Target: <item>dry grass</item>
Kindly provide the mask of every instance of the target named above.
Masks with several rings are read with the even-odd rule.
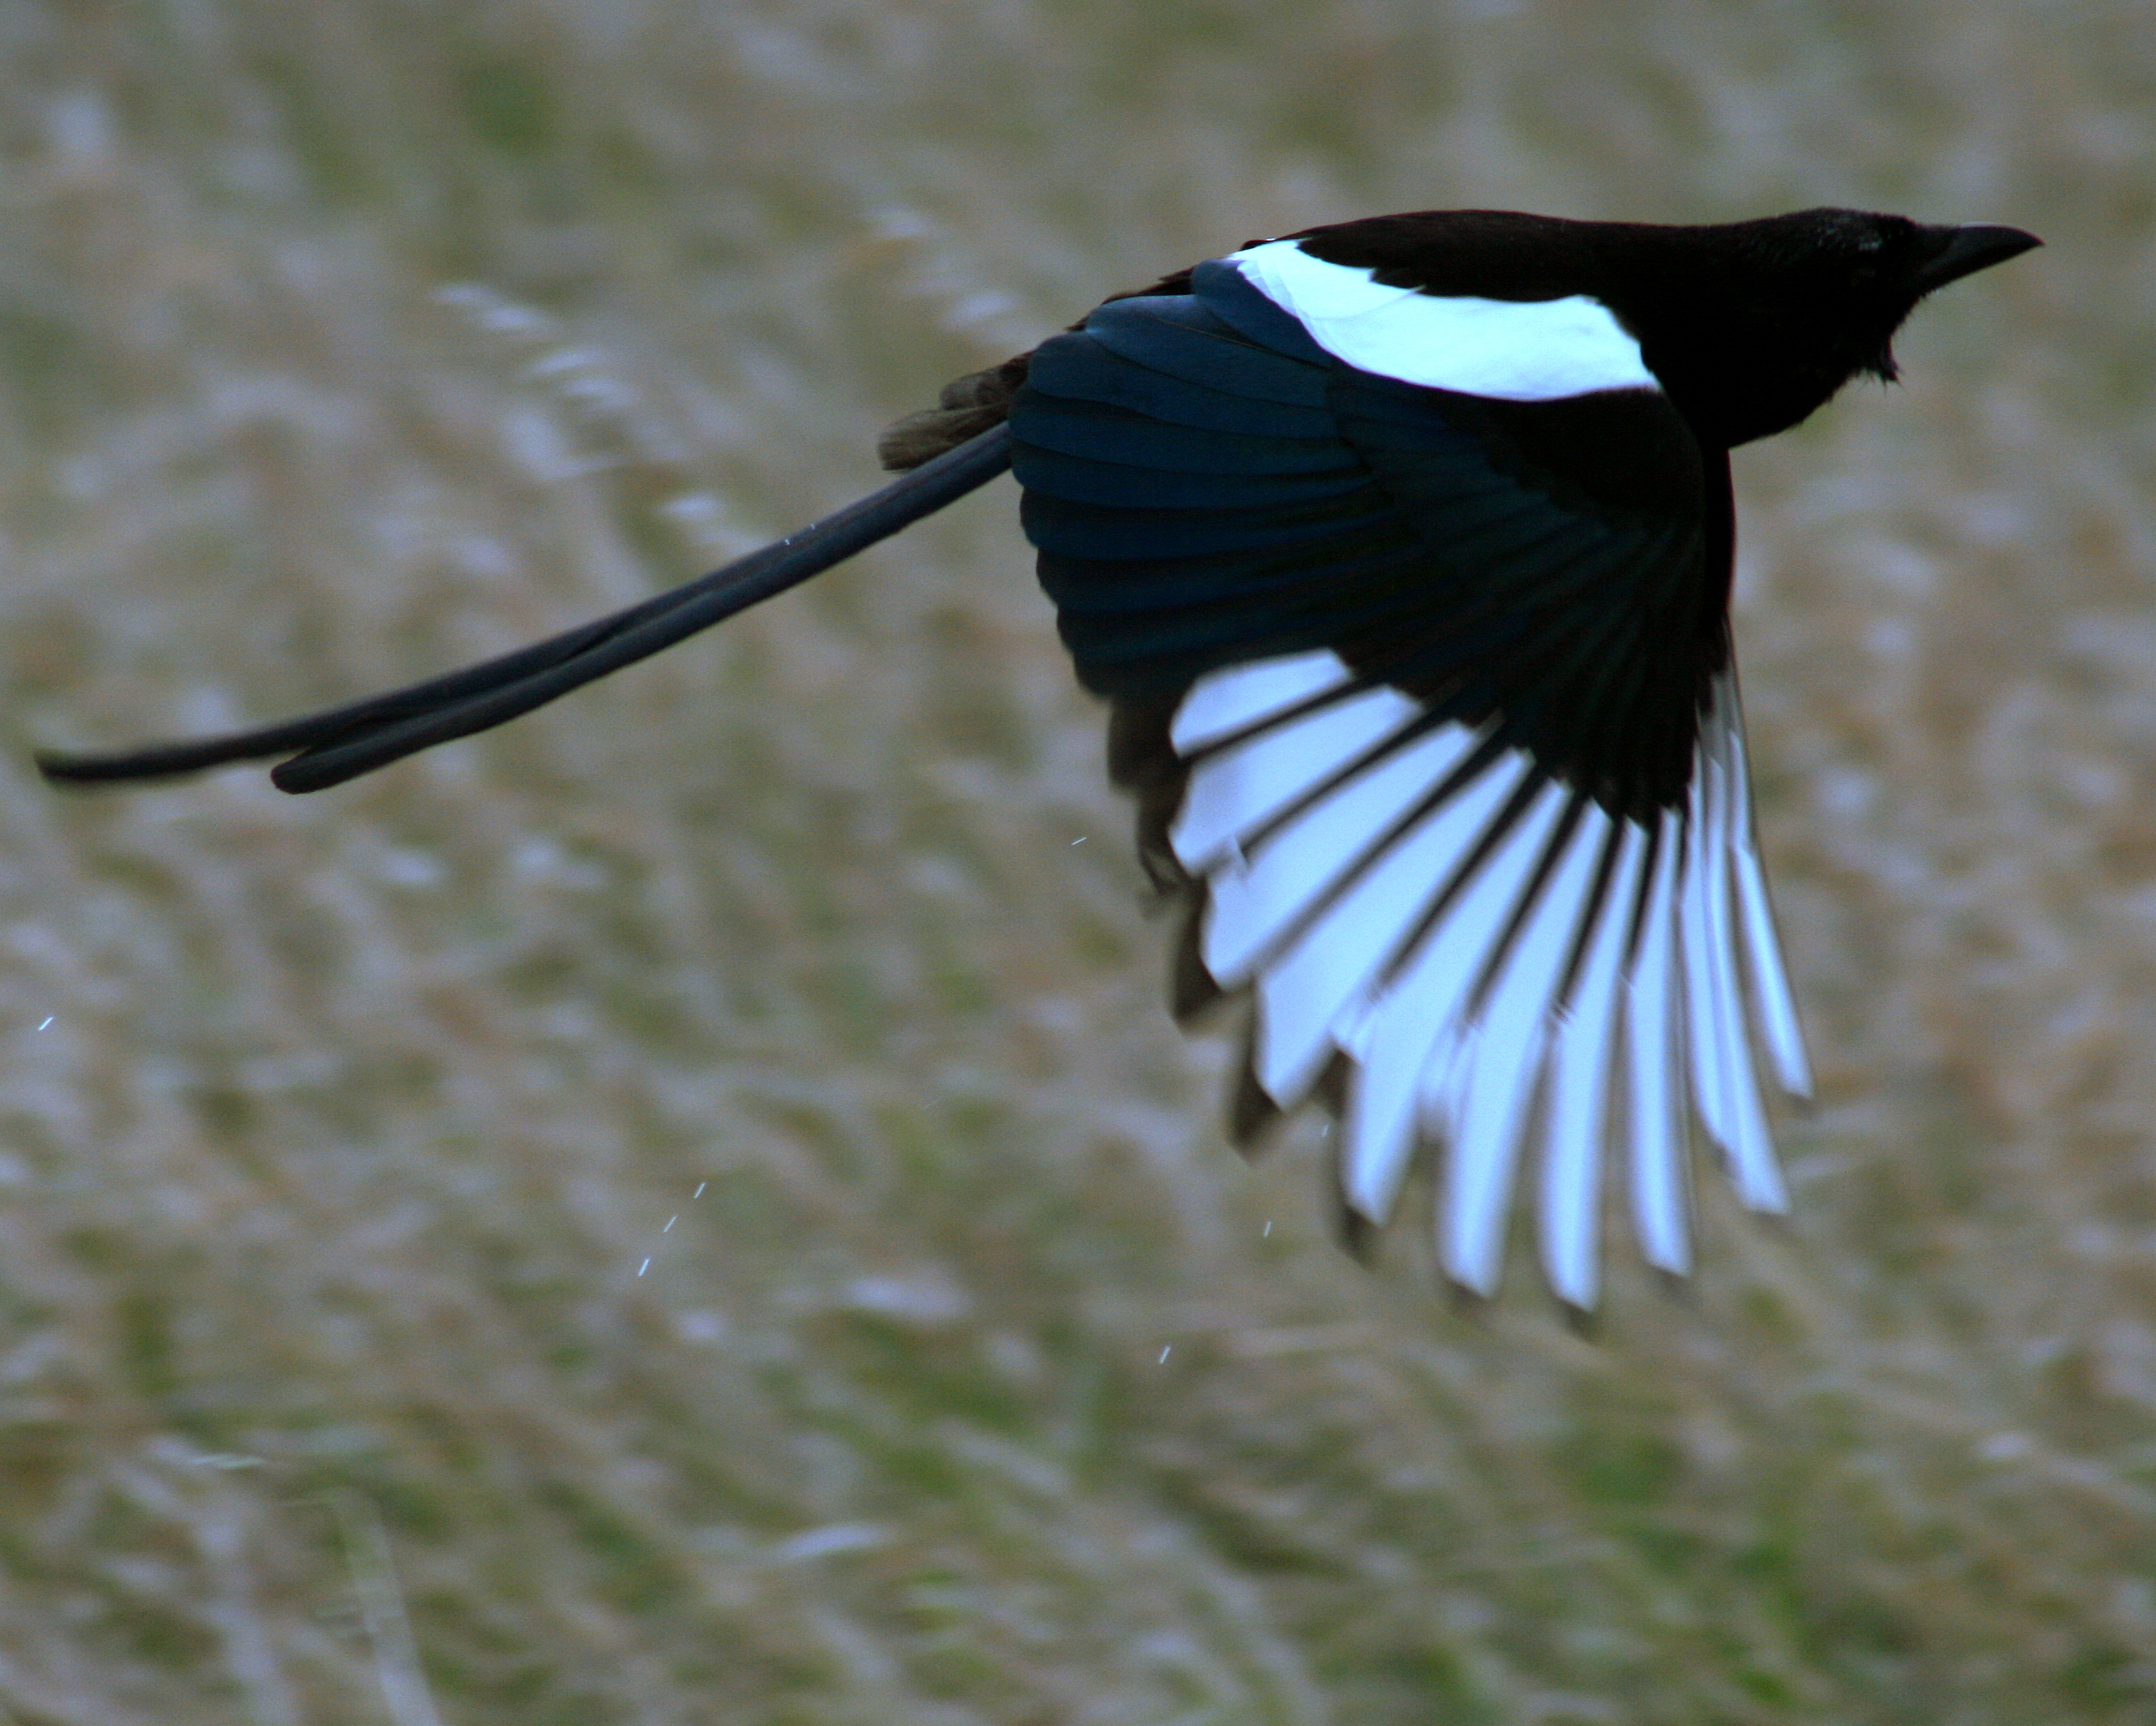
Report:
[[[2156,609],[2150,605],[2156,47],[2138,0],[1897,0],[1793,6],[606,0],[471,7],[182,0],[91,6],[0,10],[0,1715],[10,1726],[777,1723],[2133,1723],[2156,1711]],[[1786,1231],[1708,1205],[1700,1276],[1673,1295],[1638,1273],[1627,1241],[1598,1333],[1569,1334],[1517,1251],[1504,1298],[1479,1316],[1449,1309],[1413,1226],[1365,1274],[1326,1239],[1311,1125],[1247,1172],[1215,1137],[1216,1050],[1173,1036],[1088,705],[1071,690],[1001,487],[757,614],[516,727],[316,799],[285,800],[248,772],[133,795],[62,798],[33,781],[24,753],[269,717],[498,650],[675,579],[864,490],[878,425],[1120,287],[1257,234],[1375,209],[1464,203],[1698,220],[1829,200],[2030,224],[2051,248],[1928,307],[1902,345],[1908,382],[1743,458],[1742,638],[1769,842],[1825,1096],[1780,1128],[1800,1207]]]

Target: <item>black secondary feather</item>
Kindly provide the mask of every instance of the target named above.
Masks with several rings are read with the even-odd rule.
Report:
[[[1634,1230],[1656,1265],[1687,1266],[1684,1117],[1695,1109],[1752,1205],[1784,1203],[1753,1071],[1755,1042],[1786,1089],[1810,1082],[1755,846],[1727,609],[1734,539],[1727,450],[1798,423],[1858,374],[1893,377],[1892,333],[1925,294],[2039,243],[2013,228],[1926,226],[1895,216],[1823,209],[1711,228],[1587,223],[1500,212],[1428,212],[1357,221],[1249,245],[1106,302],[1068,333],[946,389],[940,405],[891,427],[879,454],[905,477],[784,542],[640,605],[486,664],[280,726],[111,756],[40,755],[46,777],[72,784],[149,778],[278,754],[280,788],[316,790],[516,716],[795,584],[1011,468],[1023,489],[1021,517],[1081,681],[1111,702],[1111,772],[1138,800],[1140,852],[1156,882],[1191,901],[1173,987],[1178,1011],[1245,989],[1254,1011],[1233,1112],[1240,1138],[1312,1094],[1338,1107],[1348,1214],[1382,1223],[1416,1143],[1448,1146],[1440,1246],[1449,1272],[1468,1288],[1493,1287],[1517,1164],[1534,1137],[1544,1267],[1566,1301],[1592,1305],[1606,1147],[1624,1143]]]

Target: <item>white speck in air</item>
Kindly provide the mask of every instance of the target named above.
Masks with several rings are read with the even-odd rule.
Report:
[[[1075,847],[1086,843],[1085,836],[1081,836],[1071,841],[1071,846]]]
[[[1263,1234],[1263,1238],[1269,1238],[1273,1225],[1271,1220],[1267,1220],[1264,1226]]]
[[[678,1220],[678,1215],[669,1218],[669,1221],[662,1229],[662,1234],[670,1231]]]
[[[49,1026],[54,1020],[55,1015],[48,1015],[40,1024],[37,1029],[41,1031]]]
[[[642,1277],[648,1270],[651,1261],[648,1256],[643,1261],[637,1274],[639,1277]]]
[[[692,1199],[700,1198],[708,1184],[708,1182],[700,1182],[695,1192],[692,1195]]]
[[[1173,1344],[1163,1347],[1159,1358],[1159,1364],[1163,1365],[1168,1357]]]

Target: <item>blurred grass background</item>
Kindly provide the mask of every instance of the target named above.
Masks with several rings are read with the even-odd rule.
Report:
[[[411,0],[17,2],[0,11],[0,1718],[12,1726],[675,1726],[675,1723],[2133,1723],[2156,1709],[2156,626],[2148,489],[2156,457],[2156,33],[2136,0],[1548,4],[1484,0],[535,0],[449,7]],[[244,770],[131,795],[57,795],[25,754],[267,719],[500,650],[687,576],[868,489],[877,428],[1119,290],[1254,236],[1380,210],[1473,203],[1661,220],[1726,219],[1826,201],[2032,226],[2050,249],[1926,306],[1900,344],[1907,375],[1740,459],[1740,632],[1767,840],[1823,1096],[1778,1126],[1799,1205],[1785,1230],[1737,1217],[1706,1178],[1698,1277],[1658,1288],[1617,1226],[1607,1309],[1591,1336],[1568,1330],[1517,1241],[1503,1297],[1472,1314],[1446,1302],[1413,1214],[1365,1272],[1330,1241],[1315,1124],[1246,1170],[1215,1128],[1224,1049],[1173,1033],[1126,830],[1001,484],[802,592],[530,720],[323,797],[289,800]]]

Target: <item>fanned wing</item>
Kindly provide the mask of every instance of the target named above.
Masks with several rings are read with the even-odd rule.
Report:
[[[1726,461],[1703,455],[1673,408],[1651,388],[1507,402],[1424,387],[1345,363],[1226,261],[1193,271],[1189,291],[1118,300],[1036,352],[1010,416],[1026,527],[1082,681],[1115,702],[1112,768],[1140,797],[1141,845],[1158,874],[1203,892],[1184,1002],[1212,989],[1249,989],[1256,1011],[1246,1089],[1286,1109],[1345,1058],[1342,1193],[1353,1212],[1383,1223],[1419,1137],[1449,1146],[1440,1237],[1448,1272],[1472,1289],[1494,1288],[1521,1147],[1536,1133],[1543,1259],[1558,1294],[1583,1308],[1595,1300],[1599,1197],[1612,1136],[1629,1140],[1632,1213],[1647,1258],[1674,1271],[1687,1266],[1683,1133],[1687,1091],[1748,1204],[1774,1210],[1784,1201],[1752,1064],[1755,1025],[1786,1087],[1806,1089],[1803,1053],[1755,851],[1726,619],[1730,516]]]

